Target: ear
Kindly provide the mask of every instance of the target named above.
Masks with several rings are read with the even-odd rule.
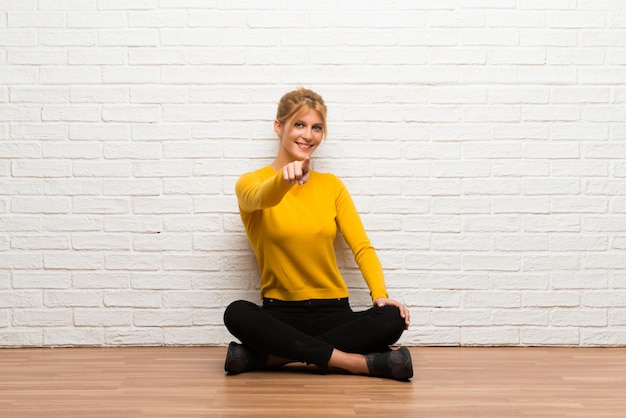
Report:
[[[274,130],[276,134],[280,137],[282,137],[282,131],[283,131],[281,123],[277,120],[275,120],[274,123]]]

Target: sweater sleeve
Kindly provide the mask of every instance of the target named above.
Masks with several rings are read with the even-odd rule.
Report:
[[[283,179],[282,172],[279,171],[269,178],[264,179],[256,172],[243,174],[236,183],[235,190],[240,209],[246,212],[252,212],[274,206],[278,204],[289,190],[294,186],[286,183]]]
[[[337,224],[344,238],[351,249],[355,260],[369,288],[372,300],[382,297],[387,298],[388,296],[385,285],[383,269],[375,250],[372,246],[364,228],[357,210],[349,193],[341,181],[337,177],[338,188],[336,196],[337,218]]]

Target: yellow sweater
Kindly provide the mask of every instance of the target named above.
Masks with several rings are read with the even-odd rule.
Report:
[[[387,297],[381,263],[367,236],[357,211],[347,189],[335,175],[310,171],[310,179],[303,185],[289,185],[282,179],[282,172],[275,172],[270,165],[259,170],[241,175],[235,187],[239,205],[240,214],[250,242],[257,259],[261,275],[261,297],[292,301],[315,299],[343,298],[348,296],[348,290],[337,265],[334,243],[338,227],[349,246],[369,288],[372,299]]]

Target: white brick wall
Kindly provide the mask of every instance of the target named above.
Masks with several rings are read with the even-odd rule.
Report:
[[[0,0],[0,346],[224,344],[230,339],[222,324],[223,307],[236,298],[258,299],[257,271],[239,219],[233,187],[238,174],[270,162],[276,152],[272,121],[280,94],[301,84],[319,91],[328,102],[330,135],[314,162],[316,170],[336,172],[348,184],[384,265],[390,294],[411,306],[413,323],[401,342],[416,345],[626,345],[626,9],[623,0],[457,0],[435,1],[323,0],[319,2],[166,0]],[[357,309],[368,304],[367,293],[345,243],[339,242],[338,255]]]

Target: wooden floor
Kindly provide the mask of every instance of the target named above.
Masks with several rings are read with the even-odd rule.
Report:
[[[338,417],[346,416],[388,417],[626,417],[626,348],[412,348],[415,376],[410,383],[342,374],[323,374],[313,367],[291,366],[279,371],[226,376],[222,370],[226,347],[139,347],[131,348],[0,349],[0,416],[8,418],[41,417]]]

